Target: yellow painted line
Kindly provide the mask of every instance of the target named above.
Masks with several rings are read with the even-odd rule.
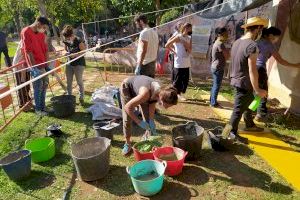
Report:
[[[249,138],[249,146],[260,156],[264,159],[276,170],[292,185],[298,190],[300,191],[300,177],[299,173],[300,153],[291,148],[290,145],[284,142],[270,132],[271,131],[261,133],[245,132],[240,130],[241,136]],[[226,108],[224,109],[219,109],[213,108],[213,111],[223,119],[229,119],[232,111]],[[221,96],[219,96],[220,103],[229,101]],[[204,99],[209,99],[209,95],[204,95],[200,97]]]

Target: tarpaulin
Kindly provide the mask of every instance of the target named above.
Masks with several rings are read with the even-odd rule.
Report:
[[[204,9],[208,9],[204,11],[199,13],[198,16],[203,17],[201,18],[216,19],[228,16],[238,12],[241,12],[256,8],[271,1],[272,0],[209,0],[205,1],[202,1],[198,3],[194,4],[190,4],[187,8],[189,10],[193,12],[197,12],[202,10]],[[228,2],[224,4],[221,4],[225,2]],[[210,9],[209,10],[210,7],[214,7]]]

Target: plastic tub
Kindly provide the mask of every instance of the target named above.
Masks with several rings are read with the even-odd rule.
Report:
[[[174,176],[179,175],[182,171],[184,163],[185,158],[188,152],[186,152],[179,148],[175,147],[163,147],[159,148],[155,148],[155,150],[153,154],[154,155],[154,159],[158,161],[166,161],[167,163],[167,167],[165,173],[166,175],[170,176]],[[160,159],[164,156],[169,156],[167,155],[172,155],[176,156],[176,160],[166,160]]]
[[[132,183],[136,192],[141,195],[144,196],[152,196],[160,192],[163,186],[164,173],[166,168],[167,163],[165,162],[160,162],[153,160],[144,160],[137,163],[131,167],[127,167],[126,169],[128,174],[130,175]]]
[[[108,173],[109,169],[110,157],[110,152],[111,140],[107,138],[103,137],[96,137],[92,138],[83,139],[77,143],[71,145],[71,153],[79,179],[86,181],[92,181],[97,180],[104,177]]]
[[[133,147],[132,147],[135,159],[137,160],[135,161],[148,160],[146,159],[153,160],[154,160],[153,151],[147,152],[141,152],[135,147],[138,145],[142,143],[144,143],[147,141],[143,141],[141,142],[136,143]]]
[[[76,101],[76,97],[72,95],[63,95],[59,96],[56,96],[51,98],[52,105],[54,110],[54,115],[57,117],[63,118],[66,117],[73,115],[75,113]]]
[[[185,124],[177,126],[172,129],[172,138],[173,146],[181,149],[188,152],[187,158],[185,159],[190,160],[195,160],[199,158],[200,157],[200,153],[202,148],[203,134],[204,129],[201,127],[195,122],[188,122]]]
[[[28,139],[25,143],[25,149],[30,150],[32,154],[32,161],[36,163],[41,162],[47,161],[51,159],[55,156],[55,141],[53,138],[47,137],[43,137],[45,138]]]
[[[11,153],[7,155],[0,160],[0,165],[11,180],[15,181],[23,179],[29,176],[31,171],[31,152],[28,150],[22,150],[20,151]]]

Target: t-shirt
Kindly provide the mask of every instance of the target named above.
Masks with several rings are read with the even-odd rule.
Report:
[[[191,53],[187,52],[182,42],[178,42],[174,43],[174,45],[176,54],[174,60],[174,67],[177,68],[187,68],[191,67],[190,54]],[[186,36],[185,37],[180,34],[179,33],[179,37],[180,41],[190,42],[190,37]]]
[[[266,63],[268,60],[272,55],[275,51],[275,48],[273,44],[269,41],[264,39],[260,39],[257,43],[257,44],[259,51],[258,57],[257,60],[257,64],[256,64],[259,69],[261,67],[266,68]]]
[[[231,50],[231,60],[232,64],[231,77],[231,84],[232,86],[252,91],[253,89],[250,79],[249,72],[248,59],[250,55],[255,53],[258,51],[256,42],[251,39],[239,39],[234,42],[234,43]]]
[[[66,44],[67,50],[70,54],[76,53],[81,51],[79,46],[81,42],[82,44],[83,42],[80,38],[76,37],[75,38],[73,42],[74,43],[71,43],[64,41],[65,46]],[[84,66],[86,65],[84,56],[70,63],[70,65],[75,66],[79,66],[77,65]],[[70,61],[70,58],[69,59]]]
[[[216,40],[214,44],[213,43],[211,58],[211,68],[216,69],[224,69],[225,65],[226,65],[226,61],[223,52],[224,49],[225,51],[225,47],[224,43],[218,40]]]
[[[148,43],[146,54],[142,64],[145,65],[151,62],[156,61],[157,57],[158,46],[159,44],[159,40],[158,36],[157,31],[154,30],[148,27],[147,27],[140,33],[139,40],[139,44],[140,44],[142,40],[145,41],[149,42]],[[142,47],[141,45],[138,45],[137,53],[137,57],[139,57],[141,55],[142,51]]]
[[[6,46],[7,45],[6,42],[6,34],[4,32],[0,31],[0,48],[2,48]]]
[[[140,88],[144,87],[150,90],[151,95],[150,100],[154,100],[153,97],[160,89],[160,86],[158,82],[154,79],[150,77],[142,75],[138,76],[135,76],[128,78],[126,82],[128,85],[130,89],[131,95],[132,97],[136,97],[138,95]]]
[[[22,51],[26,60],[29,65],[33,63],[29,63],[28,57],[28,53],[32,52],[35,63],[33,64],[38,64],[46,62],[46,54],[48,50],[47,45],[45,41],[45,34],[36,32],[36,34],[30,27],[26,27],[21,31]],[[41,65],[37,67],[39,68],[43,68],[47,66],[46,64],[45,65]]]

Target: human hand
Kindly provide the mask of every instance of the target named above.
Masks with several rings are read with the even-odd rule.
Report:
[[[157,135],[156,128],[156,126],[153,119],[150,119],[149,122],[150,132],[151,130],[152,135]]]
[[[262,98],[264,98],[268,96],[268,92],[267,91],[262,89],[257,89],[259,90],[255,91],[258,96]]]
[[[143,129],[146,130],[150,130],[149,124],[145,121],[141,121],[138,125]]]

